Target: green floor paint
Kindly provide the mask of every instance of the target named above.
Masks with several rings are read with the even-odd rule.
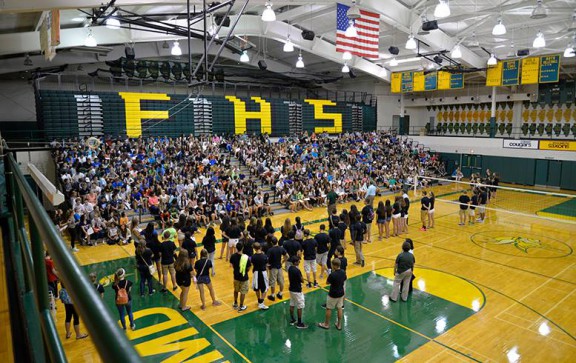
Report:
[[[542,212],[547,213],[563,216],[572,217],[576,217],[576,198],[571,198],[566,201],[544,209],[539,211],[538,213]]]
[[[382,296],[391,292],[391,285],[386,278],[370,273],[350,279],[347,283],[347,298],[356,304],[347,302],[344,312],[344,330],[339,332],[333,327],[328,331],[316,327],[315,323],[323,321],[325,312],[320,306],[325,301],[327,293],[322,290],[315,290],[306,294],[306,307],[304,311],[304,321],[311,326],[306,330],[299,330],[289,325],[289,303],[285,302],[273,305],[268,311],[257,311],[220,323],[213,327],[253,362],[328,362],[351,361],[361,359],[365,362],[383,362],[394,361],[406,355],[429,341],[426,337],[434,338],[475,313],[474,311],[420,291],[415,291],[407,303],[393,303],[383,304]],[[422,334],[427,337],[414,333],[410,329]],[[355,304],[363,305],[364,309]]]
[[[194,314],[189,311],[182,312],[178,308],[179,301],[171,293],[163,294],[159,292],[161,286],[154,278],[153,285],[157,292],[151,296],[139,297],[139,279],[133,258],[126,258],[84,266],[85,272],[96,272],[100,280],[105,286],[105,293],[104,300],[111,312],[113,317],[118,318],[118,313],[114,300],[115,294],[110,285],[105,282],[108,275],[111,280],[115,271],[122,266],[126,271],[128,280],[132,281],[134,285],[131,291],[133,312],[143,312],[150,308],[164,307],[166,311],[172,310],[172,314],[180,314],[183,318],[181,324],[147,334],[131,341],[136,346],[140,344],[144,346],[148,344],[159,350],[167,350],[162,353],[144,357],[146,362],[159,362],[180,354],[175,361],[182,361],[198,357],[201,361],[203,355],[212,353],[216,350],[222,354],[224,358],[216,361],[244,362],[244,360]],[[151,314],[135,320],[136,328],[136,333],[141,332],[149,327],[157,326],[168,321],[168,317],[163,314]],[[157,343],[153,340],[169,336],[174,333],[181,332],[189,328],[194,328],[199,333],[176,339],[172,342]],[[185,342],[196,340],[201,340],[202,338],[206,339],[209,345],[196,352],[193,345],[186,350]],[[198,346],[206,345],[199,341]],[[127,326],[129,323],[128,318],[126,318]]]

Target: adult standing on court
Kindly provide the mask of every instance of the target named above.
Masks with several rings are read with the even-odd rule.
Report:
[[[202,249],[200,255],[200,259],[195,262],[194,269],[194,275],[197,280],[197,287],[199,291],[200,296],[202,305],[200,306],[203,311],[205,307],[204,284],[207,286],[213,302],[213,306],[218,306],[222,303],[216,299],[213,287],[211,283],[210,274],[209,272],[212,267],[213,269],[213,260],[209,260],[209,253],[206,249]]]
[[[246,294],[248,293],[249,287],[249,279],[248,272],[251,266],[251,263],[247,255],[243,254],[243,249],[244,247],[242,242],[238,242],[236,245],[236,251],[230,258],[230,263],[233,268],[234,284],[234,301],[233,308],[241,312],[245,311],[247,307],[244,303]],[[240,303],[238,306],[238,295],[240,295]]]
[[[145,286],[148,285],[148,294],[153,296],[154,290],[152,284],[152,276],[150,273],[150,266],[153,266],[153,253],[151,249],[146,247],[146,241],[142,241],[138,243],[135,251],[135,255],[136,263],[139,274],[139,288],[140,296],[143,297],[145,293]]]
[[[212,272],[212,276],[215,276],[216,272],[215,271],[215,249],[216,251],[215,244],[216,242],[215,231],[213,227],[208,227],[206,234],[203,238],[202,243],[204,248],[208,254],[208,258],[211,262]]]
[[[366,200],[365,203],[366,204],[361,211],[362,219],[366,226],[366,233],[364,237],[364,241],[370,243],[371,241],[371,228],[374,217],[374,210],[372,206],[369,202],[370,201]]]
[[[408,195],[406,191],[403,192],[402,199],[403,203],[401,203],[401,208],[402,222],[402,232],[404,233],[408,233],[408,220],[410,204],[410,200]]]
[[[481,187],[480,190],[478,197],[478,204],[479,204],[478,208],[479,216],[477,220],[479,223],[483,223],[485,218],[486,212],[486,205],[488,201],[488,192],[487,192],[485,187]]]
[[[364,267],[365,263],[362,247],[364,238],[364,234],[366,233],[366,226],[359,217],[358,218],[351,228],[355,231],[354,236],[355,236],[354,241],[354,248],[356,256],[356,260],[355,264]]]
[[[366,198],[365,197],[366,203],[366,204],[371,206],[373,209],[373,203],[377,193],[377,188],[372,179],[369,186],[367,189]]]
[[[176,273],[174,267],[176,246],[169,231],[164,231],[163,236],[163,241],[161,245],[161,260],[163,280],[162,279],[163,287],[161,292],[166,294],[167,290],[168,274],[170,274],[173,288],[173,290],[177,290]]]
[[[321,279],[326,275],[324,274],[328,275],[328,253],[330,246],[331,241],[329,236],[326,232],[326,227],[323,223],[320,226],[320,231],[314,238],[317,243],[317,249],[316,260],[321,269],[319,278]]]
[[[392,206],[392,216],[393,230],[392,237],[398,236],[401,232],[401,199],[403,199],[399,196],[396,196],[394,202]]]
[[[304,270],[306,274],[307,280],[307,287],[310,288],[312,287],[312,280],[314,287],[318,287],[316,275],[317,269],[316,265],[317,255],[317,251],[318,243],[315,238],[310,238],[310,231],[307,229],[305,229],[304,234],[304,240],[302,244],[304,259]],[[313,280],[309,277],[312,271]]]
[[[181,248],[177,259],[174,266],[176,273],[176,278],[178,285],[181,289],[179,305],[179,309],[183,311],[190,310],[191,306],[187,305],[188,294],[191,283],[192,283],[193,269],[187,249]]]
[[[292,230],[288,232],[288,239],[284,241],[283,246],[289,257],[300,255],[299,254],[302,248],[300,243],[295,240],[294,238],[295,232]],[[285,263],[285,269],[287,270],[290,265],[290,259],[288,259]]]
[[[318,323],[318,327],[325,329],[329,329],[332,310],[337,308],[337,319],[335,326],[338,330],[342,330],[342,318],[343,314],[342,310],[343,306],[345,292],[344,288],[344,284],[347,278],[345,272],[340,269],[341,263],[340,259],[336,258],[331,262],[333,270],[327,279],[327,282],[330,286],[326,302],[326,307],[325,321],[322,323]]]
[[[230,226],[225,232],[228,238],[229,238],[228,243],[228,248],[226,254],[226,260],[228,261],[230,257],[234,252],[236,246],[240,239],[242,235],[242,231],[240,227],[236,218],[232,218]]]
[[[434,210],[435,202],[435,196],[433,192],[434,191],[430,191],[429,196],[430,208],[428,212],[428,228],[434,228],[434,216],[435,208]]]
[[[328,217],[330,217],[331,216],[333,211],[337,210],[336,204],[338,199],[338,195],[334,190],[333,186],[331,184],[330,186],[330,190],[328,194],[326,195],[327,203],[327,207]]]
[[[407,301],[411,279],[415,262],[414,254],[410,253],[411,246],[409,242],[405,241],[402,246],[402,251],[397,257],[395,262],[394,271],[395,276],[392,293],[390,296],[390,301],[397,302],[398,296],[400,292],[400,286],[403,282],[401,297],[403,301]]]
[[[421,218],[422,226],[420,230],[422,231],[426,231],[427,229],[426,224],[427,224],[430,207],[430,200],[428,196],[427,191],[423,191],[422,193],[423,195],[421,199]]]
[[[466,190],[463,190],[461,195],[458,200],[459,204],[459,213],[460,221],[459,225],[463,227],[466,223],[467,215],[467,211],[469,207],[469,205],[471,201]]]
[[[77,340],[85,338],[89,335],[80,332],[79,323],[79,317],[75,309],[72,301],[64,285],[62,284],[59,294],[59,298],[65,306],[65,310],[66,314],[65,321],[66,339],[69,339],[71,336],[70,323],[73,317],[73,325]]]
[[[328,263],[328,276],[331,272],[331,265],[330,265],[332,258],[335,254],[337,247],[342,245],[341,242],[342,235],[343,235],[340,229],[336,226],[335,226],[330,229],[328,233],[330,240],[330,247],[328,253],[327,259]]]

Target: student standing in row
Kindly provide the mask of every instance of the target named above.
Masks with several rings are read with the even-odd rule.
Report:
[[[65,310],[66,314],[65,321],[66,339],[69,339],[71,336],[70,323],[73,317],[73,325],[77,340],[85,338],[89,335],[80,332],[79,323],[79,317],[75,309],[72,301],[63,283],[61,287],[59,294],[59,298],[65,306]]]
[[[332,261],[333,272],[328,276],[327,283],[330,287],[326,302],[326,308],[325,321],[321,323],[318,323],[318,327],[325,329],[329,329],[331,316],[333,308],[337,310],[337,319],[335,326],[338,330],[342,330],[342,318],[343,314],[342,310],[345,292],[344,291],[344,284],[347,278],[345,272],[340,269],[341,263],[340,259],[336,258]]]
[[[423,195],[421,199],[421,218],[422,226],[420,230],[422,231],[426,231],[427,229],[426,224],[427,224],[430,207],[430,200],[427,194],[427,190],[422,192]]]
[[[415,262],[415,259],[412,253],[410,253],[411,245],[409,241],[405,241],[402,246],[403,252],[398,255],[395,262],[394,271],[395,276],[392,294],[389,299],[393,302],[397,302],[398,296],[400,292],[400,285],[403,284],[402,288],[401,297],[403,301],[407,301],[411,279]]]
[[[430,208],[428,212],[428,228],[434,228],[434,216],[435,208],[434,210],[435,200],[435,196],[433,192],[431,191],[430,190],[429,197],[429,202]]]
[[[308,326],[302,322],[302,313],[305,306],[305,299],[302,290],[303,277],[301,272],[298,267],[301,259],[297,256],[292,256],[290,259],[290,265],[288,268],[289,288],[290,296],[290,314],[291,318],[290,325],[295,325],[297,329],[306,329]],[[294,316],[295,307],[297,310],[297,322]]]
[[[176,272],[176,279],[177,283],[181,290],[179,308],[183,311],[190,310],[191,306],[187,305],[188,293],[192,281],[193,269],[190,260],[188,252],[186,249],[182,248],[179,253],[178,257],[174,265],[174,268]]]
[[[241,312],[245,311],[247,307],[244,303],[246,294],[248,293],[249,287],[249,281],[248,272],[251,266],[251,263],[247,255],[243,254],[243,249],[244,247],[242,242],[238,242],[236,245],[236,251],[230,258],[230,263],[233,268],[234,284],[234,301],[233,308]],[[240,303],[238,306],[238,295],[240,295]]]
[[[282,293],[284,286],[284,280],[283,273],[282,269],[283,259],[286,259],[288,255],[286,251],[282,246],[278,246],[278,241],[276,237],[273,237],[270,239],[272,246],[267,252],[269,272],[269,284],[271,293],[268,297],[268,300],[275,301],[276,297],[281,300],[283,296]],[[276,284],[278,284],[278,292],[276,296],[275,295]]]
[[[313,281],[314,287],[318,287],[316,276],[317,268],[316,269],[317,252],[317,248],[318,244],[315,238],[310,238],[310,232],[307,228],[304,231],[304,240],[302,244],[304,259],[304,270],[306,274],[307,280],[307,287],[310,288],[312,287],[312,281],[310,278],[310,274],[312,271]]]
[[[213,302],[213,306],[218,306],[222,303],[216,299],[213,287],[211,283],[210,274],[210,269],[213,268],[212,261],[209,257],[209,253],[206,248],[201,250],[200,259],[195,262],[194,269],[194,273],[197,279],[197,286],[199,291],[200,297],[202,303],[201,308],[203,311],[205,308],[205,302],[204,285],[206,285],[208,289],[211,296]]]
[[[215,276],[216,272],[215,271],[215,253],[216,249],[215,244],[216,242],[215,231],[213,227],[208,227],[206,234],[203,239],[202,242],[204,248],[208,254],[208,258],[211,262],[212,272],[212,276]]]
[[[163,280],[162,279],[163,287],[160,292],[167,293],[168,274],[170,274],[173,288],[174,292],[177,289],[176,274],[174,267],[176,246],[173,240],[173,237],[167,229],[163,234],[163,241],[160,246],[161,260]]]
[[[366,226],[366,230],[364,238],[364,242],[370,243],[371,241],[371,227],[374,217],[374,210],[370,201],[366,200],[365,203],[366,204],[363,208],[361,212],[362,216],[362,220]]]
[[[268,289],[268,281],[267,268],[268,260],[267,256],[263,252],[260,243],[256,242],[253,245],[253,249],[254,253],[251,258],[251,262],[253,267],[253,281],[252,286],[256,294],[258,301],[258,305],[259,309],[263,310],[267,310],[269,307],[264,304],[266,293]]]
[[[469,205],[471,200],[470,199],[468,195],[466,190],[463,190],[461,195],[458,200],[459,204],[459,213],[460,221],[459,225],[463,227],[466,223]]]
[[[132,312],[132,305],[131,288],[133,285],[132,281],[126,279],[125,276],[126,272],[122,267],[116,271],[115,276],[115,281],[112,287],[115,292],[115,301],[117,309],[119,313],[120,319],[121,324],[123,329],[126,330],[125,314],[127,314],[129,318],[130,323],[130,327],[133,331],[136,328]]]
[[[354,235],[355,237],[354,244],[354,248],[356,256],[356,260],[355,264],[364,267],[365,263],[364,257],[362,249],[364,235],[366,232],[366,225],[358,218],[351,228],[355,231]]]
[[[322,279],[323,277],[328,275],[328,264],[327,266],[328,258],[328,253],[330,246],[330,238],[326,231],[326,227],[323,223],[320,226],[320,232],[314,237],[317,243],[317,251],[316,260],[321,269],[319,278]]]
[[[137,244],[135,255],[136,263],[139,274],[140,286],[140,296],[143,297],[145,292],[145,285],[149,286],[148,287],[148,294],[151,295],[155,292],[152,286],[152,276],[149,268],[153,263],[152,259],[153,253],[151,249],[146,247],[146,241],[142,241]]]

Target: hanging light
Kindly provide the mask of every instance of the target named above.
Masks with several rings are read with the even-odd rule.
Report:
[[[171,54],[174,56],[178,56],[182,55],[182,49],[181,49],[178,41],[174,41],[173,45],[171,49]]]
[[[488,59],[487,64],[488,66],[492,66],[497,65],[497,60],[495,56],[493,55],[495,54],[491,54],[490,58]]]
[[[546,46],[546,42],[542,32],[540,30],[537,34],[537,35],[533,42],[533,47],[536,48],[541,48]]]
[[[451,53],[451,58],[455,59],[459,59],[462,58],[462,54],[461,49],[459,44],[457,44],[453,49]]]
[[[358,35],[357,31],[354,25],[354,21],[353,20],[349,20],[349,25],[346,30],[345,32],[345,36],[350,38],[357,37]]]
[[[84,41],[84,46],[89,47],[95,47],[97,46],[97,42],[95,38],[92,33],[92,30],[90,29],[88,34]]]
[[[349,73],[350,71],[350,69],[348,65],[346,64],[348,63],[344,63],[344,67],[343,65],[341,72],[344,73]]]
[[[345,51],[342,56],[343,60],[351,60],[352,58],[352,53],[348,51]]]
[[[392,58],[392,59],[389,63],[389,65],[393,67],[398,65],[398,62],[396,58]]]
[[[162,48],[165,49],[169,49],[170,47],[167,41],[165,40],[162,45]]]
[[[290,35],[288,35],[285,43],[283,47],[283,51],[286,52],[290,52],[294,51],[294,46],[292,42],[291,43]]]
[[[447,0],[439,0],[439,4],[437,4],[435,8],[434,15],[437,18],[444,18],[450,16],[451,12],[450,13],[450,8],[448,4]]]
[[[502,22],[502,20],[500,17],[497,21],[497,24],[493,27],[492,34],[496,36],[498,36],[506,34],[506,28]]]
[[[107,19],[105,23],[106,24],[106,28],[113,29],[120,29],[120,26],[121,24],[119,20],[111,17]]]
[[[297,62],[296,63],[296,68],[304,68],[305,65],[304,64],[301,52],[300,51]]]
[[[411,34],[410,34],[409,38],[406,43],[405,48],[409,50],[412,50],[417,48],[417,43],[413,35]]]
[[[568,44],[568,45],[565,50],[563,55],[564,55],[565,58],[569,58],[574,57],[576,56],[575,52],[575,48],[574,48],[573,44]]]
[[[356,0],[352,1],[352,5],[348,10],[346,15],[348,19],[357,19],[361,17],[360,9],[356,5]]]
[[[263,12],[261,17],[262,21],[267,22],[272,22],[276,20],[276,16],[274,11],[272,8],[272,3],[266,2],[265,4],[266,8]]]
[[[250,61],[247,51],[248,50],[243,50],[241,55],[240,58],[240,62],[241,62],[245,63]]]
[[[544,5],[543,4],[543,0],[537,0],[537,4],[536,6],[533,10],[530,17],[532,19],[542,19],[547,17],[548,13],[548,8]]]

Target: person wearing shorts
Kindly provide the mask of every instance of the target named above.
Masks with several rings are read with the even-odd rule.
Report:
[[[314,287],[318,287],[316,276],[317,269],[316,265],[317,259],[317,248],[318,244],[315,238],[310,238],[310,232],[307,228],[304,231],[304,239],[302,243],[303,252],[304,256],[304,270],[306,274],[307,278],[307,287],[311,289],[312,285],[310,277],[310,273],[312,272],[313,279],[314,283]]]
[[[268,300],[275,301],[276,297],[280,300],[283,296],[282,293],[284,286],[284,280],[282,268],[283,261],[282,260],[287,258],[287,252],[282,246],[278,246],[278,240],[276,237],[272,237],[271,241],[272,247],[268,249],[267,254],[268,259],[269,275],[269,285],[271,293],[268,297]],[[276,285],[277,283],[279,288],[277,295],[274,295],[276,290]]]
[[[426,226],[428,219],[428,215],[430,208],[430,200],[427,194],[427,190],[422,192],[423,195],[421,199],[421,218],[422,226],[420,230],[422,231],[426,231],[427,230],[427,226]]]
[[[459,204],[459,213],[460,221],[459,225],[462,226],[466,225],[467,212],[470,203],[470,199],[468,195],[466,190],[463,190],[461,195],[458,200]]]
[[[264,301],[268,287],[269,279],[268,281],[267,268],[268,258],[262,251],[260,243],[256,242],[253,245],[254,254],[251,256],[250,261],[253,266],[253,281],[252,286],[257,296],[258,302],[258,307],[262,310],[266,310],[270,308],[264,304]]]
[[[306,329],[308,326],[302,322],[302,314],[305,304],[304,294],[302,292],[303,277],[301,272],[298,267],[301,259],[297,256],[292,256],[289,258],[290,264],[288,270],[290,301],[290,314],[291,318],[290,325],[295,325],[297,329]],[[297,316],[298,320],[295,319],[294,314],[295,308],[297,311]]]
[[[173,288],[173,290],[177,290],[176,273],[174,266],[175,259],[174,256],[176,250],[176,246],[173,240],[171,233],[168,231],[164,231],[163,236],[163,240],[160,247],[161,261],[162,268],[163,286],[161,290],[162,293],[167,293],[168,274],[170,274]]]
[[[335,326],[338,330],[342,330],[342,318],[343,314],[342,310],[345,292],[344,289],[344,285],[347,278],[345,273],[341,268],[341,263],[340,259],[336,258],[332,261],[332,272],[328,277],[327,284],[330,284],[330,288],[326,302],[326,308],[325,321],[317,324],[321,329],[329,329],[332,310],[337,309],[337,319]]]
[[[430,208],[428,212],[428,228],[433,228],[434,226],[434,216],[435,208],[434,210],[435,200],[435,196],[433,192],[431,191],[430,190],[429,197],[429,202]]]
[[[243,250],[244,246],[242,242],[236,244],[236,251],[230,258],[230,263],[233,267],[234,285],[234,301],[233,308],[241,312],[245,311],[247,307],[244,303],[245,297],[249,290],[249,279],[248,272],[250,269],[251,263],[247,255],[243,254]],[[238,306],[238,297],[240,294],[240,303]]]
[[[314,237],[317,243],[316,260],[317,264],[320,265],[321,269],[319,278],[322,279],[325,273],[328,275],[328,269],[327,260],[328,252],[330,248],[330,243],[331,243],[329,235],[326,232],[326,227],[324,224],[320,224],[320,232]]]

